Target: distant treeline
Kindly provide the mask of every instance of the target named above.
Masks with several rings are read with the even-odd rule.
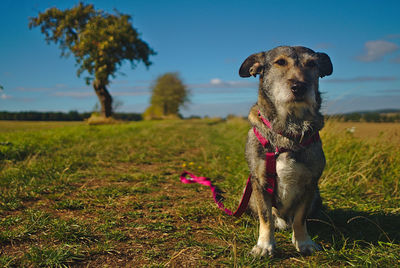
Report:
[[[353,113],[344,114],[338,115],[328,115],[327,118],[330,118],[335,119],[339,121],[346,122],[400,122],[400,112],[389,113],[373,112],[355,112]]]
[[[71,111],[67,113],[61,112],[37,112],[33,111],[15,112],[0,111],[0,120],[9,120],[32,121],[82,121],[90,117],[91,113],[92,112],[80,113],[76,111]],[[131,121],[137,121],[142,120],[142,115],[137,113],[116,113],[112,116],[116,119]]]
[[[92,112],[80,113],[76,111],[71,111],[67,113],[61,112],[37,112],[33,111],[15,112],[0,111],[0,120],[9,120],[32,121],[83,121],[91,116]],[[328,118],[344,122],[400,122],[400,112],[396,110],[395,112],[358,112],[336,115],[327,115],[326,118]],[[138,121],[143,120],[142,114],[136,113],[114,113],[112,118],[129,121]],[[189,118],[202,118],[199,116],[190,116]]]

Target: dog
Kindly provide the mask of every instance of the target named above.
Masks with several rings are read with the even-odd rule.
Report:
[[[320,113],[321,103],[321,94],[319,90],[319,78],[332,74],[333,68],[331,60],[327,54],[316,52],[308,48],[299,46],[280,46],[271,50],[250,55],[242,64],[239,71],[241,77],[259,76],[258,102],[251,107],[248,118],[253,128],[249,130],[246,145],[246,157],[252,177],[251,182],[253,193],[250,199],[250,206],[259,219],[259,237],[257,243],[250,253],[255,256],[274,255],[276,244],[274,234],[275,228],[284,229],[291,226],[293,231],[292,236],[292,241],[295,247],[301,254],[308,255],[322,248],[309,237],[306,225],[306,218],[322,205],[318,187],[318,181],[325,166],[325,158],[318,132],[324,127],[324,116]],[[268,178],[266,163],[266,155],[275,152],[275,185],[272,194],[268,193]],[[269,142],[263,146],[260,141],[260,136]],[[313,139],[307,146],[303,141]]]

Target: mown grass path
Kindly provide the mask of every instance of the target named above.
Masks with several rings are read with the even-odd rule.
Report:
[[[309,229],[315,240],[324,246],[325,250],[309,257],[300,256],[290,243],[290,231],[277,232],[278,254],[273,258],[253,259],[248,253],[257,240],[257,220],[246,214],[239,220],[225,215],[213,204],[208,188],[198,185],[187,185],[179,183],[179,173],[184,169],[209,177],[223,190],[227,207],[235,209],[249,171],[243,157],[248,123],[240,119],[223,120],[205,119],[199,120],[140,122],[119,125],[91,126],[76,123],[63,127],[63,123],[11,125],[0,129],[0,267],[39,266],[126,267],[191,266],[264,267],[268,264],[281,267],[302,266],[368,266],[391,267],[400,265],[399,227],[400,223],[400,159],[397,141],[381,139],[362,140],[345,131],[338,132],[339,123],[329,122],[321,135],[328,164],[320,183],[325,208],[320,218],[308,221]]]

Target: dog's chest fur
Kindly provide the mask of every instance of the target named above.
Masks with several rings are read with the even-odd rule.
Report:
[[[288,152],[280,154],[276,162],[277,180],[277,193],[278,201],[282,207],[287,208],[291,206],[293,202],[295,202],[302,198],[305,193],[307,195],[310,187],[314,191],[314,185],[317,184],[318,180],[321,175],[325,165],[325,160],[323,152],[319,141],[318,143],[310,145],[310,147],[297,152]]]

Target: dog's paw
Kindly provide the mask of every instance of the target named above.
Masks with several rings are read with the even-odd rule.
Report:
[[[276,227],[280,230],[284,230],[288,229],[288,225],[286,221],[283,219],[279,217],[275,217],[275,227]]]
[[[313,254],[314,251],[317,251],[322,250],[321,246],[316,243],[313,241],[308,237],[307,239],[303,240],[298,240],[292,239],[292,241],[298,251],[303,255],[308,255],[306,256]]]
[[[273,256],[275,252],[276,245],[275,242],[258,242],[257,245],[254,246],[250,253],[255,257],[260,257],[268,255],[269,256]]]

